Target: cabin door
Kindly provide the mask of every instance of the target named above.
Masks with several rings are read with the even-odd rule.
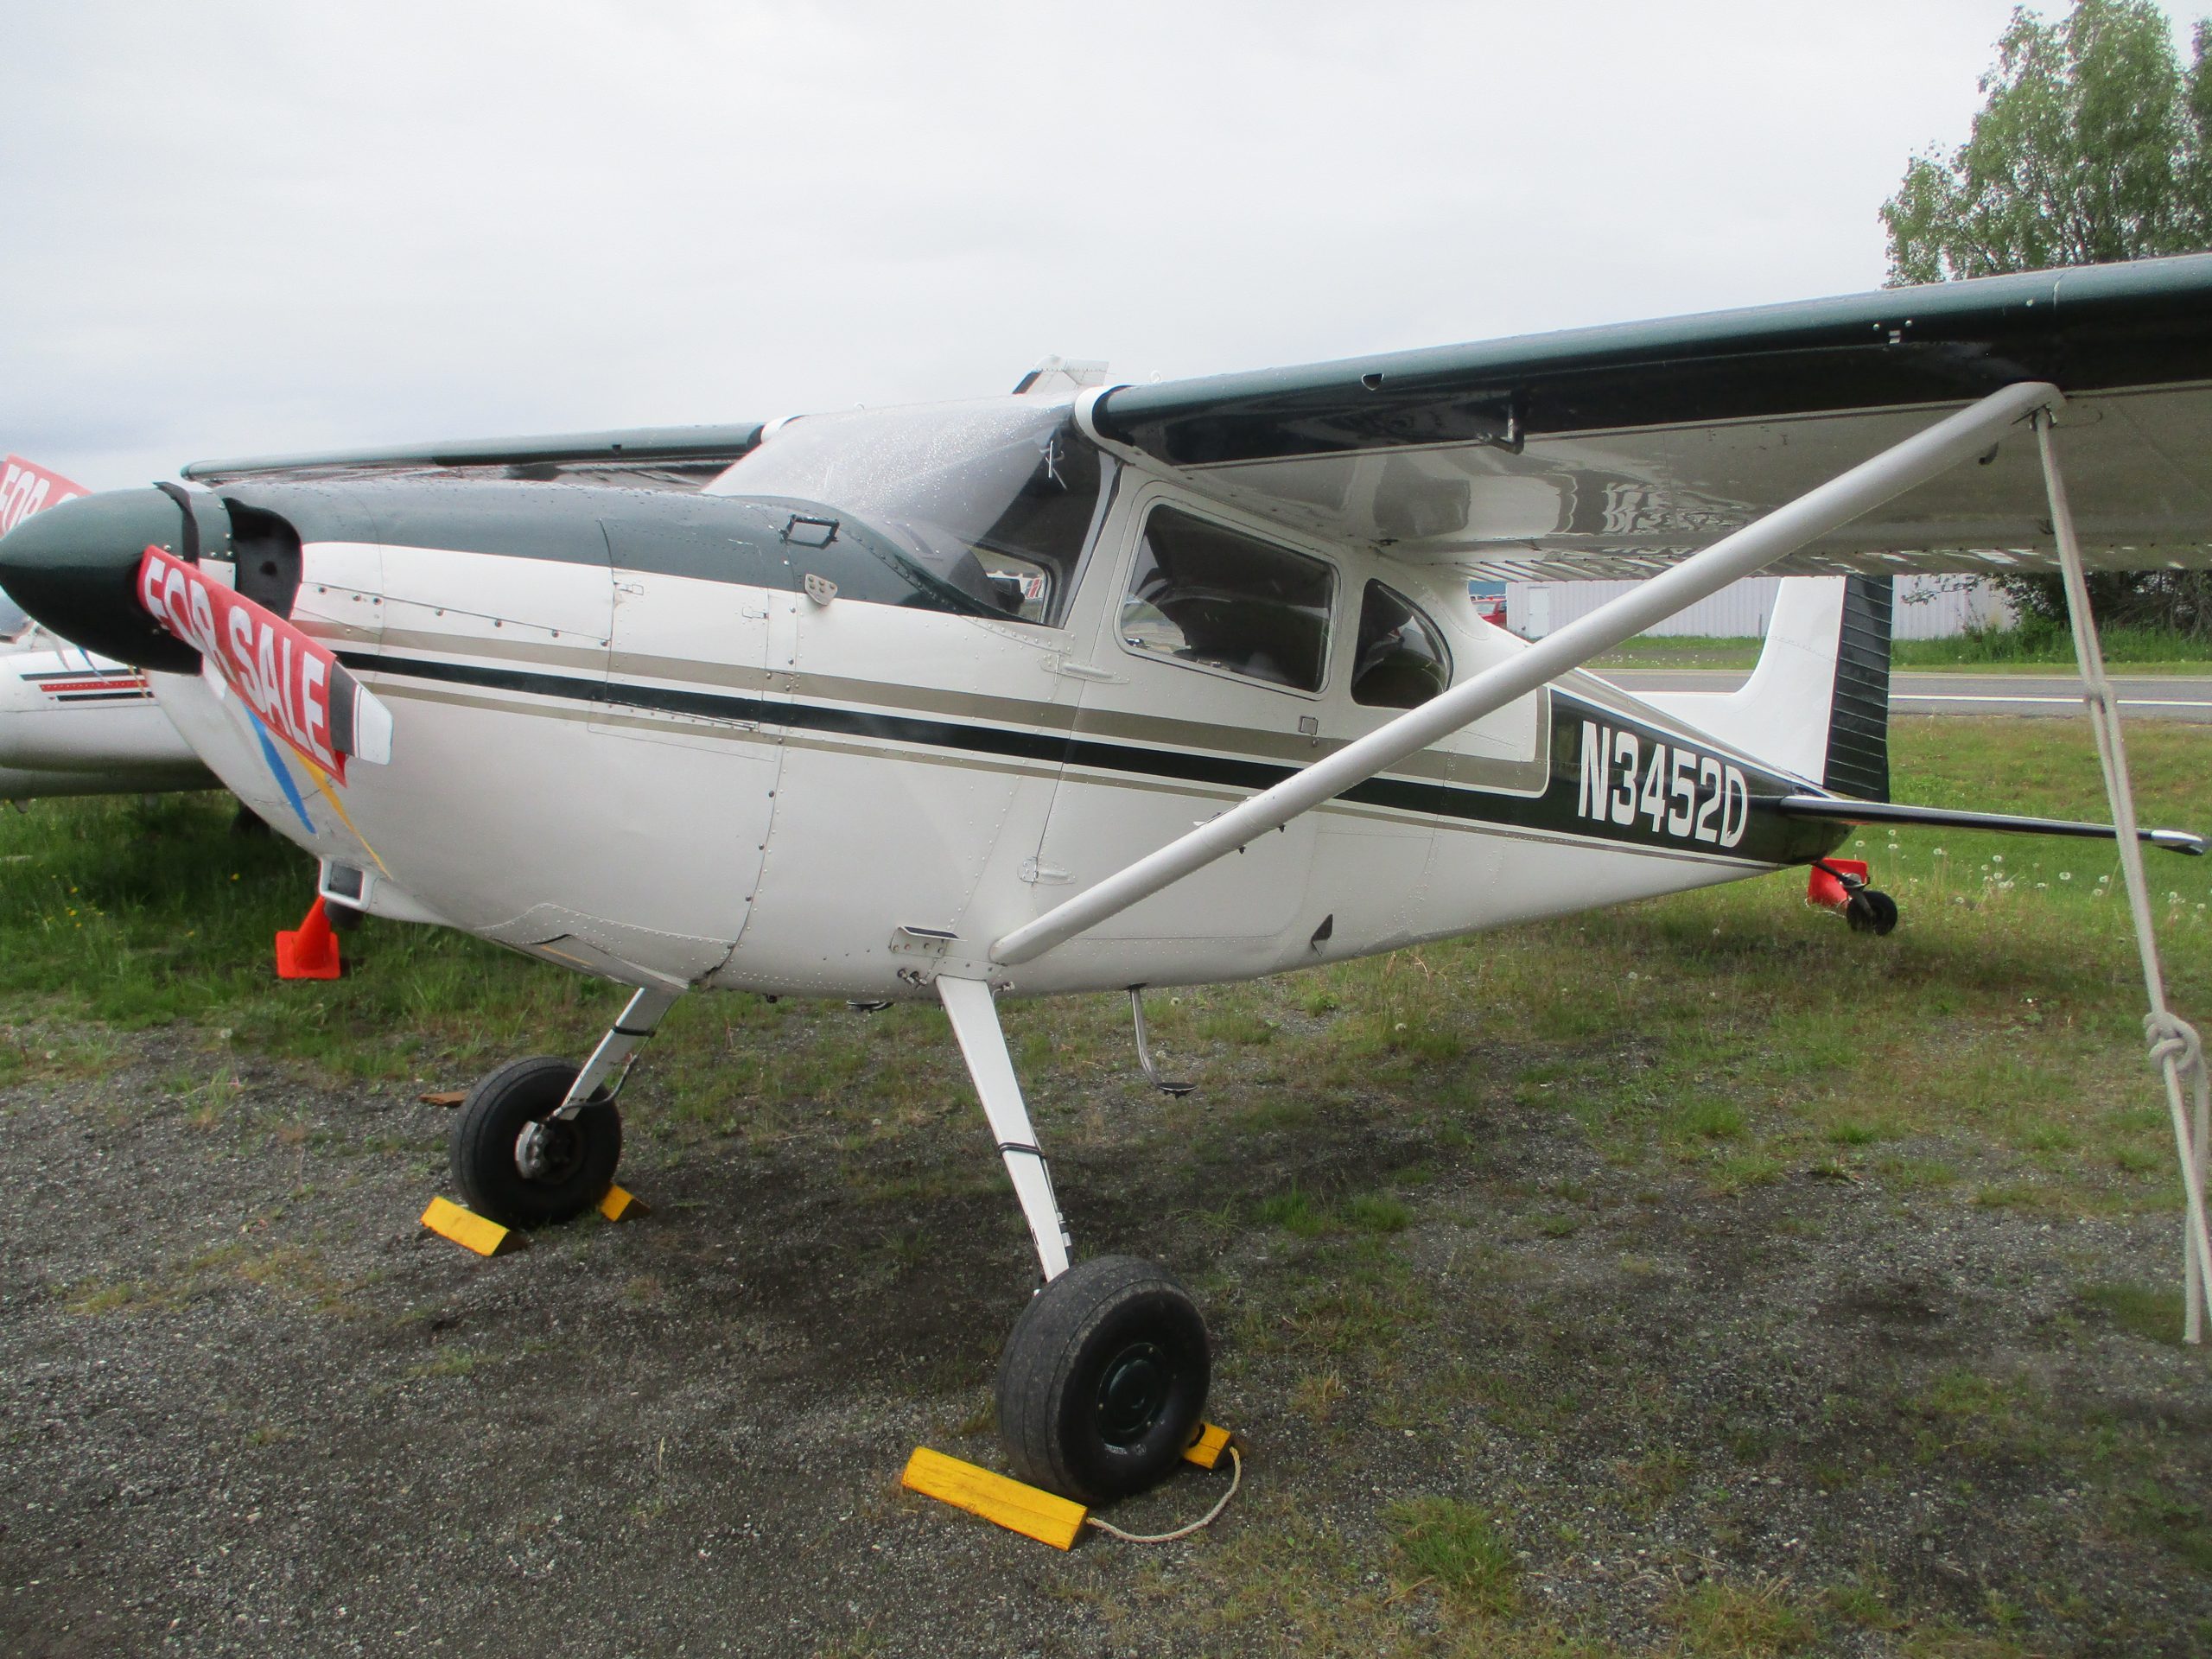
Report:
[[[1090,886],[1244,800],[1319,755],[1331,624],[1338,578],[1332,564],[1150,492],[1136,499],[1120,531],[1119,556],[1096,620],[1073,733],[1037,858],[1039,901],[1052,902]],[[1255,940],[1300,926],[1314,849],[1314,821],[1306,814],[1090,930],[1084,938],[1103,941]]]

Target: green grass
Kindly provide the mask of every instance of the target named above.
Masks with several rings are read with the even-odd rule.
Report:
[[[2184,1308],[2179,1285],[2100,1284],[2084,1287],[2082,1300],[2101,1311],[2116,1328],[2154,1343],[2178,1346],[2183,1340]]]
[[[1436,1584],[1452,1601],[1475,1612],[1495,1616],[1511,1611],[1517,1599],[1517,1562],[1508,1535],[1488,1510],[1442,1497],[1426,1497],[1394,1504],[1385,1516],[1402,1574],[1410,1581]]]
[[[2073,672],[2075,660],[2069,635],[2054,627],[2031,626],[2021,628],[1972,630],[1955,638],[1927,640],[1898,639],[1892,642],[1892,668],[1898,671],[2053,669]],[[1592,666],[1602,674],[1607,668],[1750,670],[1756,663],[1763,642],[1756,638],[1675,635],[1637,637],[1597,659]],[[2212,641],[2151,628],[2114,627],[2101,631],[2099,644],[2107,664],[2132,672],[2201,673],[2212,671]]]
[[[1225,1395],[1272,1367],[1294,1431],[1356,1452],[1418,1434],[1425,1468],[1453,1467],[1452,1433],[1545,1454],[1664,1370],[1620,1363],[1582,1300],[1513,1276],[1533,1255],[1627,1286],[1676,1270],[1687,1207],[1796,1250],[1772,1217],[1848,1193],[1874,1229],[1903,1208],[2070,1236],[2074,1217],[2170,1217],[2179,1203],[2165,1110],[2143,1051],[2139,972],[2107,849],[1989,836],[1861,830],[1845,846],[1902,905],[1899,931],[1875,941],[1804,906],[1801,871],[1247,983],[1149,995],[1157,1039],[1201,1092],[1165,1103],[1136,1076],[1122,995],[1007,1003],[1005,1015],[1046,1147],[1071,1190],[1146,1208],[1077,1224],[1087,1249],[1155,1211],[1186,1217],[1227,1264],[1203,1293],[1221,1343]],[[48,802],[0,817],[0,1079],[16,1088],[100,1074],[142,1051],[132,1033],[162,1027],[161,1058],[133,1104],[211,1137],[323,1135],[240,1082],[281,1066],[334,1079],[457,1087],[512,1053],[583,1052],[618,1007],[620,992],[454,935],[375,921],[347,940],[346,979],[281,985],[270,975],[270,935],[305,908],[312,866],[283,842],[231,838],[224,798]],[[639,1158],[701,1149],[730,1164],[812,1147],[861,1230],[868,1273],[894,1286],[976,1246],[939,1205],[976,1202],[1011,1260],[1021,1233],[942,1013],[925,1004],[860,1015],[836,1003],[687,997],[646,1052],[628,1097]],[[1546,1573],[1618,1545],[1618,1517],[1659,1512],[1730,1559],[1732,1501],[1707,1500],[1667,1452],[1698,1427],[1654,1395],[1641,1451],[1599,1476],[1616,1506],[1574,1549],[1527,1525],[1510,1541],[1496,1516],[1523,1513],[1507,1492],[1369,1512],[1382,1526],[1324,1528],[1265,1481],[1174,1570],[1208,1592],[1179,1634],[1192,1652],[1303,1641],[1307,1651],[1457,1652],[1573,1652],[1517,1588],[1524,1549]],[[2150,1427],[2077,1423],[2031,1368],[1986,1376],[1962,1355],[1863,1387],[1896,1444],[1892,1472],[1859,1461],[1847,1415],[1811,1483],[1857,1493],[2017,1472],[2025,1459],[2065,1457],[2117,1536],[2183,1567],[2211,1550],[2201,1494],[2146,1452]],[[1689,1588],[1654,1602],[1662,1649],[1786,1653],[1859,1629],[1932,1654],[2009,1639],[1943,1627],[1914,1590],[1685,1580]],[[2102,796],[2087,735],[2070,721],[1898,721],[1893,752],[1900,798],[1996,810],[2097,817]],[[200,1296],[267,1297],[302,1317],[346,1317],[361,1288],[334,1278],[306,1240],[53,1287],[56,1312],[86,1322],[152,1320]],[[2144,818],[2212,829],[2212,728],[2136,721],[2129,735]],[[2174,1005],[2202,1025],[2212,999],[2211,868],[2151,855]],[[2171,1343],[2180,1290],[2151,1263],[2143,1286],[2097,1282],[2113,1266],[2079,1266],[2063,1344]],[[1709,1427],[1751,1481],[1798,1458],[1796,1443],[1750,1413]],[[1590,1169],[1524,1172],[1519,1119],[1591,1148]],[[456,1346],[419,1354],[424,1386],[503,1357]],[[641,1275],[626,1303],[648,1314],[675,1292]],[[1521,1205],[1515,1215],[1469,1192],[1471,1173]],[[1554,1345],[1572,1360],[1550,1372],[1518,1357]],[[1425,1373],[1408,1353],[1441,1347],[1452,1357]]]

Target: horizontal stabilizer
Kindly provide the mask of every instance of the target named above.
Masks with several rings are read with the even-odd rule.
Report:
[[[2107,824],[1885,803],[1874,803],[1811,796],[1789,796],[1776,803],[1776,808],[1783,817],[1862,823],[1902,824],[2108,840],[2115,839],[2115,829]],[[2191,855],[2202,855],[2207,850],[2206,838],[2190,832],[2168,829],[2142,829],[2138,836],[2143,842]]]

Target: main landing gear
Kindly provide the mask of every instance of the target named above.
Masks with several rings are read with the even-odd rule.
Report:
[[[621,1120],[614,1101],[635,1052],[677,1000],[676,991],[639,989],[581,1071],[568,1061],[542,1056],[513,1060],[495,1069],[471,1089],[454,1123],[448,1147],[454,1181],[469,1209],[506,1227],[522,1228],[563,1223],[599,1203],[611,1186],[622,1147]]]
[[[1135,1258],[1107,1255],[1070,1267],[1067,1234],[1014,1074],[989,988],[981,981],[939,977],[937,984],[1028,1224],[1046,1281],[1017,1321],[1001,1357],[996,1409],[1002,1442],[1022,1478],[1091,1504],[1143,1491],[1171,1472],[1200,1427],[1211,1376],[1210,1345],[1204,1322],[1185,1289],[1163,1269]]]

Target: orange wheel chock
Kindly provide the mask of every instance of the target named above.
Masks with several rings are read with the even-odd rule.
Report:
[[[1849,893],[1845,885],[1833,871],[1847,872],[1863,883],[1869,875],[1869,865],[1864,861],[1829,858],[1821,861],[1828,868],[1815,866],[1810,870],[1807,894],[1808,902],[1815,906],[1842,913],[1848,905]]]

